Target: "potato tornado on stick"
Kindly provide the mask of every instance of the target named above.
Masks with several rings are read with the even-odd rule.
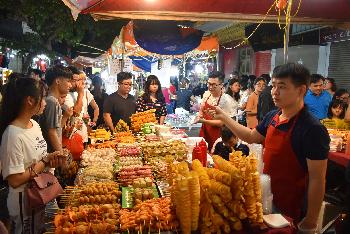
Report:
[[[230,174],[219,170],[214,168],[205,168],[210,178],[215,180],[226,185],[230,186],[231,184],[231,176]]]
[[[199,177],[199,178],[201,189],[206,190],[208,190],[210,187],[210,180],[208,174],[207,175],[206,171],[202,165],[202,163],[197,159],[192,162],[192,167],[194,171],[196,171]]]
[[[196,172],[195,171],[191,171],[189,176],[188,179],[188,187],[190,192],[191,200],[191,230],[194,231],[198,229],[198,224],[200,208],[200,189],[199,178]]]
[[[188,184],[188,178],[181,176],[179,176],[176,180],[175,195],[176,211],[181,227],[183,233],[188,234],[186,233],[191,233],[191,198],[189,189]]]

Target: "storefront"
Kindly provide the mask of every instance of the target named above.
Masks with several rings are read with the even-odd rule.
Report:
[[[330,44],[330,49],[328,57],[328,72],[327,76],[335,79],[338,86],[343,88],[350,89],[350,36],[350,30],[344,30],[330,29],[328,28],[321,31],[320,39],[322,43],[326,43]]]
[[[303,64],[305,66],[309,69],[311,73],[317,73],[318,69],[319,51],[319,45],[299,45],[297,46],[289,47],[288,56],[288,62],[291,62]],[[273,51],[276,53],[275,62],[275,66],[281,65],[284,64],[284,53],[283,48],[280,48]]]

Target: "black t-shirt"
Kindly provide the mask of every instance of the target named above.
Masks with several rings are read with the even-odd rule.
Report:
[[[257,111],[257,117],[260,123],[260,121],[262,121],[265,116],[271,111],[276,109],[276,107],[274,104],[271,93],[272,87],[273,86],[267,86],[259,96],[258,100]]]
[[[92,92],[94,99],[96,103],[99,108],[99,116],[97,122],[96,121],[97,126],[98,126],[104,123],[103,115],[104,111],[104,102],[108,96],[105,92],[101,92],[103,93],[99,96],[100,95],[96,95]],[[94,113],[94,109],[93,109],[90,104],[88,107],[88,112],[91,119],[93,119]]]
[[[308,112],[306,107],[302,109],[298,119],[297,120],[291,134],[292,147],[294,151],[297,156],[299,161],[303,168],[307,171],[307,164],[306,159],[313,160],[323,160],[328,158],[330,138],[327,129],[313,116]],[[275,126],[277,125],[277,129],[287,132],[293,123],[295,116],[287,122],[278,125],[272,118],[278,113],[280,114],[280,110],[273,110],[267,114],[260,124],[255,128],[261,135],[266,136],[269,125]]]
[[[222,157],[223,159],[228,160],[229,160],[229,154],[232,153],[232,148],[231,148],[227,146],[221,141],[222,142],[218,142],[215,146],[214,155],[218,155]],[[243,144],[238,144],[240,145],[235,145],[234,148],[235,151],[241,151],[245,157],[249,155],[249,149],[247,145]]]
[[[130,127],[130,116],[136,112],[136,101],[134,97],[135,96],[130,95],[125,99],[116,92],[107,97],[103,104],[104,113],[110,113],[111,115],[112,121],[114,126],[117,124],[120,119],[124,120]]]
[[[187,89],[180,89],[177,93],[177,108],[182,108],[188,111],[190,111],[190,102],[192,94],[192,91]]]

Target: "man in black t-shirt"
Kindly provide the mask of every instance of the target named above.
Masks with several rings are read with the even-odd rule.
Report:
[[[191,104],[190,106],[191,96],[193,95],[191,90],[189,90],[189,79],[188,81],[185,77],[181,82],[180,84],[180,88],[177,93],[177,108],[182,108],[188,111],[190,111],[190,110]]]
[[[275,104],[280,110],[270,112],[255,129],[249,129],[232,120],[227,114],[218,107],[211,107],[210,113],[216,118],[220,120],[238,137],[244,141],[250,143],[265,143],[264,156],[264,173],[270,175],[271,179],[271,187],[273,195],[273,202],[276,208],[283,214],[293,218],[299,229],[303,234],[307,229],[307,233],[315,233],[317,228],[317,223],[322,202],[324,197],[325,189],[325,180],[330,139],[327,131],[323,125],[308,112],[304,104],[304,97],[308,89],[310,78],[310,73],[306,68],[299,64],[291,63],[279,66],[274,69],[272,81],[272,97]]]
[[[259,96],[258,100],[257,111],[257,116],[259,124],[262,120],[263,120],[267,113],[268,113],[271,111],[276,109],[276,107],[273,101],[271,93],[272,87],[273,86],[269,86],[265,88]]]
[[[114,127],[120,119],[124,120],[130,127],[130,116],[136,112],[136,102],[135,97],[129,94],[131,90],[132,84],[132,73],[121,72],[117,74],[118,89],[116,92],[108,96],[104,102],[103,108],[105,113],[103,115],[105,123],[113,133]]]

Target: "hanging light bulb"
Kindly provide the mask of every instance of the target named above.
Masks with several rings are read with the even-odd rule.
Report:
[[[277,8],[280,10],[284,10],[286,8],[288,1],[289,0],[278,0],[277,4]]]

